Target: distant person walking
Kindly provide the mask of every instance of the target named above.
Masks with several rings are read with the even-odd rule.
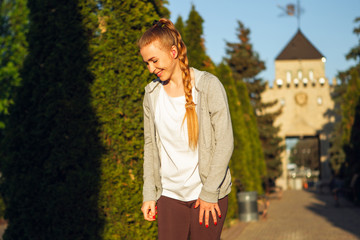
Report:
[[[159,77],[146,86],[143,105],[144,111],[144,178],[142,211],[146,220],[153,221],[158,220],[158,236],[160,240],[185,240],[190,239],[203,240],[219,239],[227,211],[228,199],[227,195],[231,192],[231,177],[228,165],[233,149],[233,135],[230,114],[225,91],[220,81],[213,75],[188,66],[187,52],[186,47],[179,33],[175,28],[172,22],[166,19],[162,19],[154,22],[153,26],[146,31],[139,40],[140,53],[150,72]]]

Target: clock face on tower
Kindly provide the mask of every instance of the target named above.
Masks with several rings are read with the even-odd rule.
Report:
[[[295,101],[298,105],[303,106],[307,104],[307,100],[308,98],[307,94],[303,92],[300,92],[296,94],[295,97]]]

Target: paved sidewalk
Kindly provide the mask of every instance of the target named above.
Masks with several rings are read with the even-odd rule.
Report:
[[[330,194],[321,194],[299,190],[289,190],[284,192],[283,196],[281,200],[271,200],[269,209],[267,219],[262,219],[257,222],[245,223],[240,222],[229,229],[223,231],[221,240],[360,240],[360,208],[355,206],[341,198],[340,207],[335,207],[334,200]]]

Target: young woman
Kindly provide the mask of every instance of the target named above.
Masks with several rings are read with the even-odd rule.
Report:
[[[228,165],[233,149],[233,134],[226,94],[221,82],[213,75],[193,68],[189,68],[186,47],[179,33],[175,28],[172,22],[166,19],[162,19],[154,22],[153,26],[145,32],[139,40],[140,53],[150,72],[159,77],[146,86],[143,105],[144,109],[144,178],[142,210],[145,220],[155,221],[157,215],[159,239],[173,240],[202,239],[219,239],[227,211],[227,196],[231,190],[231,178]]]

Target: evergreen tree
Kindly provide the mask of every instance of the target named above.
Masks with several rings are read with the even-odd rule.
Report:
[[[351,175],[350,172],[357,171],[351,163],[349,167],[349,162],[352,162],[353,156],[357,156],[358,147],[353,147],[357,144],[351,140],[359,134],[358,133],[357,125],[355,125],[357,115],[359,90],[358,82],[360,67],[360,59],[359,55],[360,43],[360,38],[357,46],[353,47],[346,56],[347,59],[359,60],[359,63],[345,71],[339,72],[337,76],[341,83],[335,87],[335,90],[333,94],[333,98],[335,102],[336,123],[331,137],[330,159],[331,167],[336,175],[341,173]],[[354,28],[354,32],[359,38],[360,34],[360,26]],[[360,22],[360,18],[359,17],[355,19],[355,23]],[[347,174],[343,172],[347,170]],[[348,176],[349,179],[352,176]]]
[[[9,114],[8,109],[13,103],[15,89],[21,84],[21,79],[19,71],[22,66],[24,60],[27,53],[27,44],[25,35],[26,35],[28,27],[28,9],[26,6],[26,0],[13,1],[5,0],[0,3],[0,142],[3,136],[3,129],[5,128],[7,119]],[[5,206],[2,198],[0,198],[0,217],[4,217]]]
[[[217,67],[217,73],[216,73],[223,84],[227,94],[229,107],[232,121],[234,138],[234,150],[229,164],[232,176],[232,192],[230,193],[229,200],[228,215],[229,219],[237,217],[238,211],[237,199],[236,194],[240,191],[245,189],[245,187],[249,186],[252,179],[250,172],[249,162],[251,164],[249,156],[251,155],[249,144],[247,140],[245,120],[235,83],[230,69],[226,63],[220,63]]]
[[[346,59],[350,59],[357,60],[359,61],[358,64],[360,64],[360,21],[360,17],[357,17],[354,22],[357,23],[359,23],[359,26],[354,28],[353,32],[357,35],[359,41],[358,45],[352,48],[346,56]]]
[[[13,97],[14,91],[21,83],[21,79],[19,71],[22,66],[24,60],[27,53],[27,49],[26,34],[28,30],[28,9],[26,5],[27,1],[23,0],[14,1],[8,0],[3,0],[0,4],[0,139],[1,137],[1,131],[5,126],[5,122],[8,115],[8,109],[11,104],[13,104]]]
[[[203,29],[202,25],[204,21],[200,14],[196,10],[193,4],[188,17],[184,31],[184,36],[182,36],[187,47],[187,53],[189,61],[189,65],[200,70],[205,70],[214,73],[215,69],[215,65],[213,63],[210,58],[206,53],[205,43],[205,39],[203,37]]]
[[[7,205],[5,217],[10,221],[4,236],[4,240],[17,239],[55,239],[99,239],[103,223],[100,218],[98,208],[101,146],[98,140],[97,133],[98,124],[90,103],[90,95],[89,86],[93,78],[88,70],[89,59],[88,47],[78,8],[78,1],[56,1],[28,1],[29,14],[28,53],[20,72],[21,86],[17,90],[14,102],[10,109],[10,114],[1,145],[2,154],[1,165],[2,176],[0,189]]]
[[[359,92],[358,93],[356,106],[355,107],[354,120],[350,137],[350,143],[351,143],[346,149],[345,147],[346,153],[346,159],[348,163],[350,172],[349,185],[350,187],[351,183],[350,183],[353,178],[355,174],[360,174],[360,88],[358,88]],[[355,200],[357,204],[360,204],[360,188],[359,184],[355,184],[354,188],[357,188],[356,190],[354,189],[354,194],[357,194],[357,196],[354,196],[354,201]],[[360,71],[359,71],[355,73],[354,74],[354,78],[357,78],[357,86],[360,87]]]
[[[242,22],[238,20],[238,27],[237,32],[238,30],[237,36],[240,41],[239,43],[226,43],[227,47],[226,51],[229,56],[226,60],[232,70],[235,80],[238,81],[252,82],[255,76],[260,72],[265,69],[264,62],[260,60],[258,55],[252,48],[252,44],[250,43],[250,39],[249,35],[250,33],[250,29],[246,28]],[[250,94],[253,92],[249,92]]]
[[[179,32],[185,42],[186,37],[185,36],[185,25],[183,20],[181,16],[178,16],[178,17],[174,25],[175,25],[175,27]]]
[[[200,14],[196,10],[193,4],[186,23],[184,41],[187,47],[187,53],[190,65],[194,67],[199,69],[203,67],[205,62],[206,56],[204,49],[205,49],[203,35],[203,29],[202,25],[204,21]]]
[[[154,7],[156,13],[159,17],[160,18],[169,18],[170,16],[170,11],[164,6],[169,3],[168,2],[167,0],[152,0],[148,1],[151,2]]]
[[[282,165],[281,158],[281,153],[284,151],[285,147],[282,143],[282,138],[278,136],[281,127],[275,127],[274,123],[276,119],[281,113],[281,108],[275,112],[268,112],[267,108],[271,107],[277,103],[277,101],[270,102],[266,103],[261,102],[261,94],[264,90],[263,89],[255,94],[259,97],[256,103],[255,111],[258,127],[260,140],[261,142],[265,160],[266,163],[267,175],[268,178],[275,179],[282,174],[281,165]]]
[[[226,60],[232,71],[236,83],[241,82],[245,82],[250,99],[251,105],[255,114],[259,134],[268,172],[268,177],[275,178],[281,176],[281,164],[280,153],[284,150],[284,146],[281,145],[282,138],[278,137],[279,128],[274,126],[275,118],[282,112],[279,110],[270,114],[266,109],[276,104],[276,101],[265,103],[261,102],[261,95],[264,91],[266,87],[266,83],[261,82],[263,81],[255,76],[265,68],[264,62],[259,59],[259,55],[254,51],[251,43],[250,42],[250,29],[246,28],[242,22],[238,21],[238,25],[237,34],[239,41],[238,43],[231,43],[227,42],[227,51],[228,57]]]
[[[350,182],[354,174],[360,174],[360,25],[355,27],[353,32],[356,34],[359,40],[358,45],[352,48],[345,58],[349,59],[353,59],[358,61],[356,65],[348,71],[350,77],[347,88],[347,91],[344,97],[344,103],[342,108],[343,112],[342,118],[343,132],[343,146],[346,157],[346,162],[347,162],[349,177],[348,179]],[[355,191],[359,195],[354,198],[359,201],[360,197],[360,187],[356,186],[359,188]],[[355,23],[360,23],[360,17],[355,19]],[[351,130],[349,133],[349,126],[351,126]]]
[[[360,173],[360,158],[357,158],[360,156],[359,143],[355,141],[359,141],[360,126],[355,124],[359,122],[360,98],[360,68],[353,68],[350,72],[350,76],[349,81],[347,85],[347,90],[343,97],[342,112],[342,127],[343,131],[342,138],[342,143],[346,158],[347,174],[350,181],[354,173]]]
[[[90,14],[93,8],[84,5],[83,15],[88,16],[86,20],[89,30],[93,32],[91,47],[93,61],[90,67],[96,79],[91,88],[94,106],[101,125],[101,140],[106,149],[106,153],[101,157],[101,187],[99,203],[105,222],[103,238],[108,240],[129,239],[155,239],[157,235],[156,222],[152,223],[145,221],[140,210],[142,203],[143,169],[143,113],[142,104],[145,85],[155,77],[150,75],[139,53],[137,41],[145,30],[150,27],[153,21],[159,19],[158,9],[163,9],[158,0],[154,6],[154,1],[126,0],[111,0],[103,2],[98,8],[97,14]]]
[[[248,142],[250,150],[249,155],[248,169],[252,177],[252,181],[250,181],[248,186],[245,186],[245,189],[249,191],[257,191],[260,195],[263,191],[262,186],[262,180],[266,175],[266,165],[261,144],[256,118],[253,108],[251,104],[246,85],[241,81],[235,81],[235,86],[236,86],[245,122],[245,126],[246,132],[245,131],[246,141]]]
[[[221,80],[225,88],[227,93],[233,128],[234,136],[234,151],[230,163],[230,167],[232,175],[233,188],[229,198],[229,204],[228,213],[229,219],[237,217],[238,211],[236,193],[240,191],[253,191],[255,190],[262,194],[261,183],[261,177],[266,175],[265,164],[257,132],[256,123],[247,92],[245,83],[241,82],[236,83],[233,78],[231,70],[227,64],[223,62],[217,66],[217,74]]]
[[[357,99],[360,95],[360,83],[359,78],[360,66],[360,62],[359,63],[351,68],[347,71],[342,73],[344,81],[347,83],[347,88],[346,92],[343,97],[342,103],[342,125],[343,129],[342,140],[344,147],[352,144],[350,141],[352,129],[356,112]],[[358,46],[352,48],[345,58],[349,59],[360,60],[359,49],[360,49],[360,26],[354,29],[354,33],[359,37],[359,42]],[[360,22],[360,17],[355,19],[355,22]]]
[[[353,47],[346,56],[347,59],[359,60],[358,63],[348,69],[348,70],[338,73],[338,78],[341,82],[341,85],[336,86],[333,96],[335,103],[335,112],[339,116],[336,120],[336,124],[332,133],[330,153],[330,159],[331,167],[335,175],[344,178],[345,184],[349,187],[355,174],[360,174],[360,53],[360,39],[357,46]],[[353,196],[359,205],[360,193],[360,186],[355,183],[353,191],[357,196]],[[354,33],[360,38],[360,28],[359,26],[354,29]],[[354,22],[360,22],[359,16]]]
[[[312,170],[318,170],[320,169],[319,162],[319,157],[320,159],[318,147],[319,143],[317,138],[305,138],[300,141],[297,142],[295,146],[291,149],[290,157],[291,161],[291,163],[295,163],[298,166],[306,166],[304,167],[309,168]],[[308,151],[303,151],[306,149]]]
[[[343,103],[343,96],[347,89],[347,81],[348,72],[341,72],[338,74],[338,78],[341,82],[341,84],[336,85],[332,94],[332,98],[335,104],[334,105],[333,116],[335,120],[334,128],[331,134],[329,154],[330,154],[330,166],[332,170],[334,175],[339,175],[342,167],[345,161],[345,154],[343,148],[342,138],[343,134],[343,129],[341,121],[342,111],[341,106]]]

